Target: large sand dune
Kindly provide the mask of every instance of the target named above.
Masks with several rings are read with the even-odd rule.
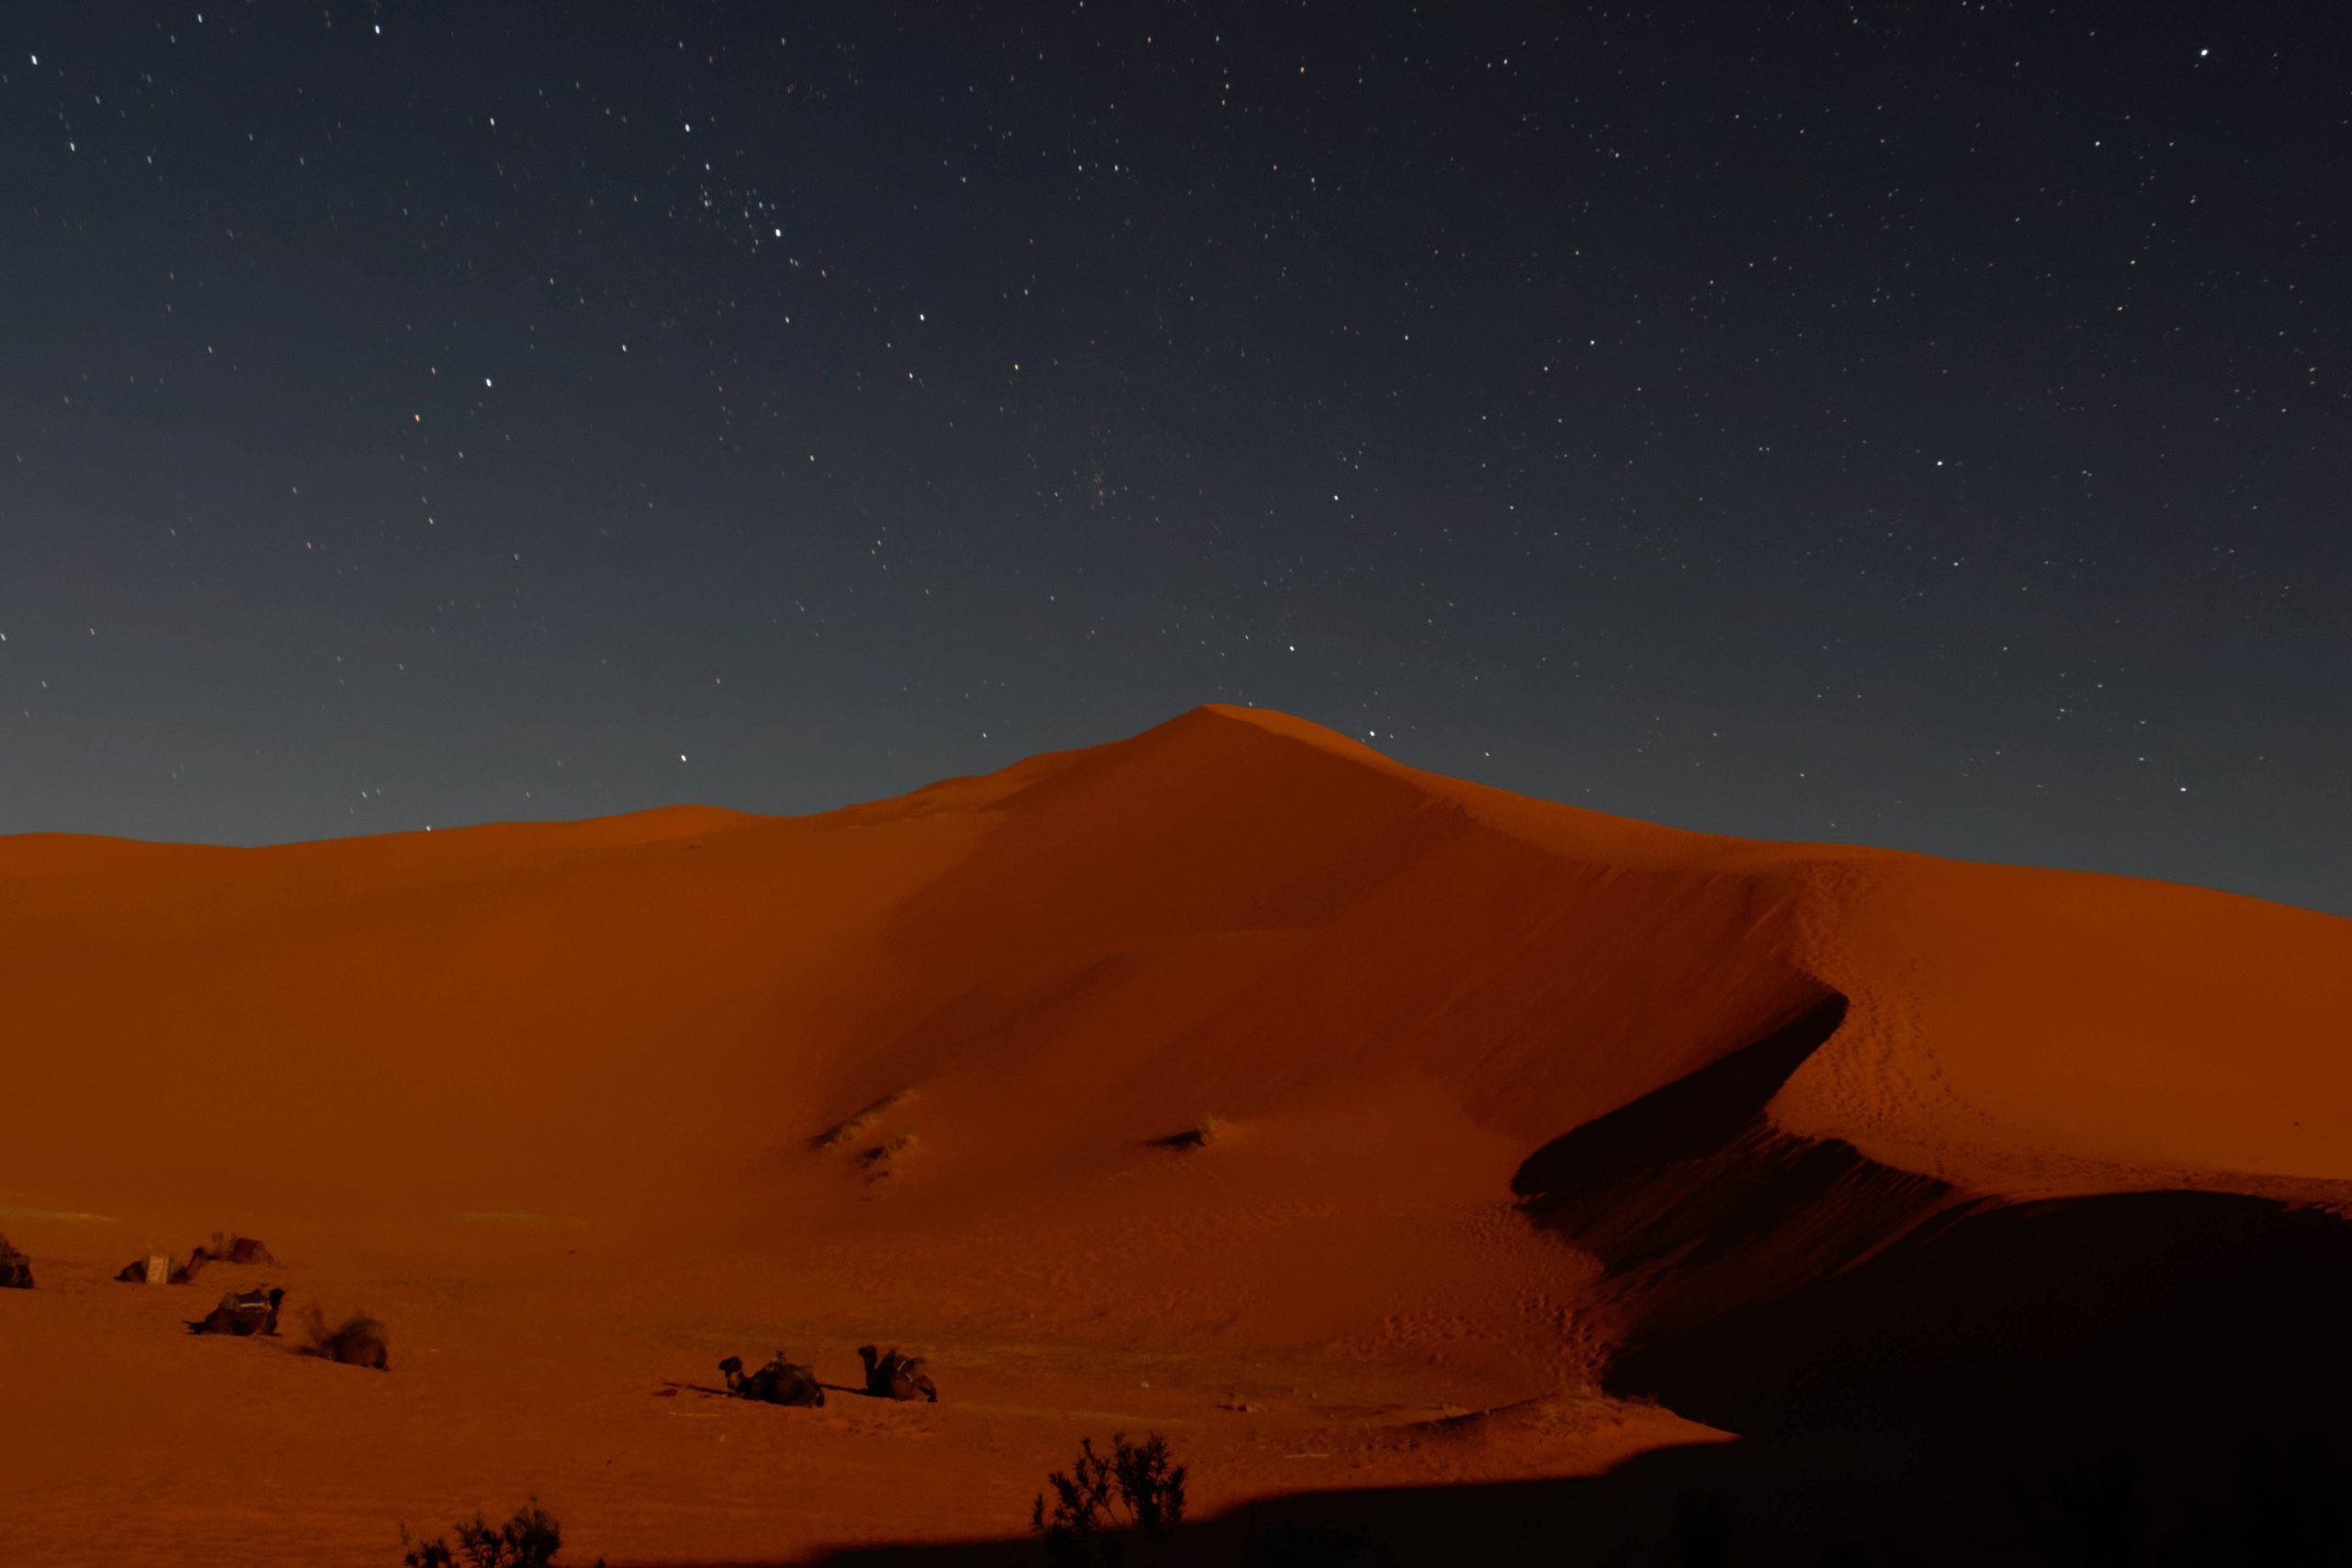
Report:
[[[1379,1512],[1432,1484],[1589,1474],[1659,1445],[2007,1403],[2037,1377],[2074,1426],[2130,1404],[2128,1367],[2179,1332],[2247,1363],[2208,1385],[2344,1374],[2313,1312],[2272,1312],[2276,1297],[2342,1287],[2352,1192],[2352,921],[2149,881],[1690,835],[1419,773],[1298,719],[1220,706],[1125,740],[810,818],[695,809],[239,851],[42,835],[0,840],[0,1230],[33,1258],[40,1288],[0,1294],[0,1514],[15,1560],[242,1563],[397,1561],[395,1529],[542,1495],[586,1560],[774,1561],[833,1543],[1008,1534],[1080,1433],[1161,1428],[1193,1464],[1200,1510],[1315,1489],[1381,1487]],[[850,1382],[853,1346],[878,1336],[929,1351],[946,1402],[916,1409],[838,1395],[822,1413],[755,1408],[664,1387],[781,1346]],[[363,1304],[391,1325],[389,1376],[176,1332],[229,1285],[266,1279],[333,1311]],[[113,1284],[115,1266],[227,1226],[266,1237],[286,1262],[170,1289]],[[2220,1394],[2165,1407],[2206,1431],[2235,1418]]]

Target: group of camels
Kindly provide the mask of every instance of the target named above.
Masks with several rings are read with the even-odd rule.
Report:
[[[266,1245],[253,1238],[215,1234],[210,1244],[195,1247],[184,1264],[164,1254],[132,1261],[114,1277],[119,1281],[185,1284],[209,1262],[250,1265],[277,1262]],[[350,1317],[340,1325],[330,1329],[322,1313],[313,1304],[307,1316],[305,1354],[345,1364],[388,1371],[387,1335],[380,1322],[363,1315]],[[209,1314],[186,1325],[191,1334],[240,1337],[277,1336],[279,1312],[286,1292],[280,1287],[228,1292]],[[0,1235],[0,1288],[32,1289],[34,1282],[29,1259]]]
[[[185,1263],[160,1253],[128,1264],[114,1277],[123,1282],[187,1284],[209,1262],[248,1266],[278,1262],[264,1243],[253,1238],[215,1233],[210,1243],[194,1247]],[[789,1361],[780,1350],[765,1366],[746,1374],[740,1358],[729,1356],[718,1364],[730,1396],[785,1405],[822,1406],[826,1393],[812,1367]],[[387,1335],[382,1324],[370,1316],[356,1315],[332,1329],[315,1303],[306,1314],[304,1354],[355,1366],[389,1371]],[[285,1290],[277,1286],[228,1292],[209,1314],[186,1325],[191,1334],[276,1337]],[[865,1394],[892,1400],[936,1402],[938,1395],[924,1359],[870,1345],[859,1346]],[[30,1289],[34,1285],[29,1259],[0,1237],[0,1288]]]
[[[331,1329],[322,1312],[314,1303],[306,1314],[304,1354],[341,1363],[388,1371],[387,1335],[382,1324],[370,1316],[355,1315]],[[131,1262],[115,1276],[119,1281],[152,1282],[187,1283],[209,1262],[240,1265],[274,1264],[278,1262],[265,1244],[254,1238],[215,1233],[210,1244],[195,1247],[184,1266],[158,1257]],[[227,1292],[207,1316],[187,1323],[190,1334],[276,1337],[284,1289],[271,1287]]]
[[[730,1356],[718,1363],[730,1395],[784,1405],[823,1406],[826,1393],[812,1367],[789,1361],[780,1349],[770,1362],[754,1372],[744,1374],[741,1358]],[[922,1358],[902,1356],[896,1348],[881,1352],[872,1344],[857,1348],[865,1371],[865,1393],[898,1401],[937,1401],[937,1392]]]

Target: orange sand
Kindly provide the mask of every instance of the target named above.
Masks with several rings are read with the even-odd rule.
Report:
[[[1849,998],[1844,1023],[1770,1099],[1771,1128],[1989,1200],[2194,1188],[2343,1206],[2352,1200],[2352,921],[2154,882],[1690,835],[1419,773],[1296,718],[1218,706],[1122,741],[810,818],[766,818],[704,808],[237,851],[36,834],[0,840],[0,1226],[34,1260],[40,1289],[0,1294],[0,1517],[14,1562],[392,1563],[398,1530],[538,1495],[565,1521],[569,1560],[775,1561],[837,1543],[1018,1532],[1031,1495],[1082,1434],[1162,1429],[1193,1467],[1196,1512],[1297,1489],[1594,1472],[1640,1450],[1716,1436],[1663,1409],[1593,1392],[1623,1319],[1585,1310],[1604,1262],[1532,1224],[1512,1201],[1513,1174],[1539,1148],[1757,1040],[1827,990]],[[362,1305],[390,1325],[393,1371],[383,1376],[177,1331],[231,1286],[268,1281],[334,1312]],[[928,1353],[945,1402],[897,1407],[840,1393],[821,1413],[752,1407],[665,1388],[781,1347],[846,1384],[869,1337]],[[265,1237],[284,1261],[168,1289],[111,1283],[122,1262],[227,1229]],[[891,1095],[902,1097],[830,1149],[816,1136]],[[1204,1147],[1153,1143],[1207,1124]]]

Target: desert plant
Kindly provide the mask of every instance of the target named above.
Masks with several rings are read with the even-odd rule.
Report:
[[[558,1521],[533,1498],[503,1526],[493,1526],[479,1511],[471,1522],[461,1521],[453,1526],[458,1543],[453,1551],[446,1537],[412,1545],[402,1559],[405,1568],[549,1568],[561,1541]],[[408,1545],[407,1531],[402,1528],[403,1545]]]
[[[307,1311],[303,1325],[304,1343],[300,1353],[339,1362],[389,1371],[386,1330],[379,1321],[363,1314],[354,1314],[332,1328],[322,1310],[314,1303]]]
[[[1182,1520],[1187,1467],[1172,1463],[1166,1439],[1156,1432],[1139,1446],[1117,1433],[1109,1454],[1098,1454],[1088,1438],[1071,1472],[1052,1472],[1047,1480],[1054,1502],[1049,1513],[1046,1495],[1039,1494],[1033,1504],[1031,1531],[1043,1538],[1053,1562],[1069,1568],[1116,1563],[1123,1559],[1126,1541],[1136,1535],[1154,1540],[1166,1538]]]

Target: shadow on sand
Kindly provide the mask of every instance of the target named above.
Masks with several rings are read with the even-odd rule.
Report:
[[[2341,1438],[2352,1417],[2352,1224],[2325,1210],[2224,1193],[2166,1190],[2000,1206],[1868,1161],[1849,1145],[1781,1134],[1763,1116],[1770,1096],[1844,1019],[1845,998],[1826,994],[1709,1067],[1553,1141],[1524,1163],[1514,1184],[1531,1219],[1599,1258],[1606,1269],[1595,1308],[1622,1346],[1610,1386],[1733,1432],[1740,1441],[1645,1453],[1598,1477],[1462,1486],[1306,1494],[1254,1504],[1199,1522],[1125,1562],[1316,1564],[1842,1564],[2352,1565],[2352,1483]],[[1035,1541],[1010,1540],[844,1551],[820,1560],[845,1568],[960,1568],[1047,1561]]]
[[[1646,1346],[1621,1364],[1619,1385],[1747,1435],[1741,1441],[1643,1454],[1602,1476],[1498,1484],[1311,1493],[1267,1501],[1189,1525],[1171,1541],[1127,1554],[1127,1563],[1373,1564],[1840,1564],[2267,1565],[2352,1562],[2352,1473],[2338,1438],[2352,1389],[2352,1226],[2328,1213],[2228,1195],[2173,1192],[2080,1200],[1968,1213],[1848,1271]],[[1003,1540],[845,1550],[818,1560],[840,1568],[967,1568],[1047,1561],[1011,1519]]]

